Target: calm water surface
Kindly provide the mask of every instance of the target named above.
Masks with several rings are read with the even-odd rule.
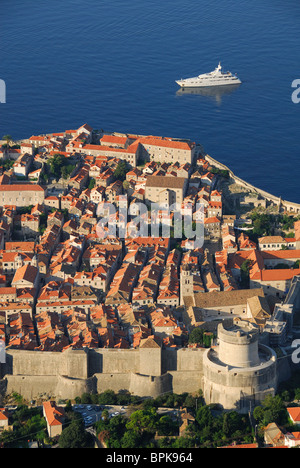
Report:
[[[163,0],[63,0],[1,0],[0,57],[0,79],[5,80],[7,88],[7,104],[0,104],[0,137],[8,132],[16,139],[36,134],[75,128],[86,122],[96,128],[103,128],[107,131],[116,131],[190,138],[202,144],[207,152],[233,169],[236,174],[257,186],[289,200],[300,202],[299,182],[300,168],[299,120],[300,106],[291,102],[292,80],[300,78],[299,58],[300,42],[299,26],[300,14],[300,2],[285,0],[239,0]],[[192,76],[212,70],[220,60],[224,68],[238,74],[244,83],[231,93],[208,96],[199,94],[179,94],[175,79]]]

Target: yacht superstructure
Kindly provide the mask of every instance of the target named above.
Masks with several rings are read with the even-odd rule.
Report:
[[[222,68],[220,62],[217,67],[211,72],[204,74],[199,75],[195,77],[178,80],[175,81],[181,88],[202,87],[220,86],[237,84],[241,84],[241,80],[234,74],[228,71],[223,73]]]

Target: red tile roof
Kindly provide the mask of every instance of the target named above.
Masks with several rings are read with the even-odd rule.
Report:
[[[300,407],[288,407],[287,410],[290,416],[295,423],[299,423],[300,421]]]
[[[48,401],[43,403],[43,405],[47,421],[50,426],[61,425],[63,420],[64,414],[64,410],[61,408],[56,406],[54,402],[50,401]]]
[[[170,147],[183,150],[191,150],[195,145],[195,143],[182,141],[174,140],[160,137],[150,136],[146,136],[148,137],[143,137],[138,140],[138,141],[144,145],[148,145],[162,147]]]
[[[17,191],[21,192],[22,191],[44,192],[44,188],[37,184],[13,184],[9,185],[0,185],[0,191],[10,192]]]
[[[258,279],[262,281],[287,281],[300,274],[300,269],[271,269],[269,270],[262,270],[258,271],[250,277],[252,278],[250,279]]]

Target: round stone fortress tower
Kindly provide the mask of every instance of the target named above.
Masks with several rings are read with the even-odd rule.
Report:
[[[251,323],[239,321],[229,328],[225,329],[221,323],[218,327],[218,344],[205,352],[203,360],[203,385],[204,399],[207,404],[218,403],[225,409],[235,409],[241,412],[245,412],[252,408],[263,400],[268,393],[274,395],[277,387],[276,356],[272,349],[259,343],[259,329]]]

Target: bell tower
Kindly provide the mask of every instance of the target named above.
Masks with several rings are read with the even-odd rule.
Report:
[[[183,299],[184,297],[189,296],[193,296],[194,292],[193,283],[193,276],[189,265],[184,265],[182,268],[180,276],[180,305],[184,305]]]
[[[16,270],[22,267],[23,265],[23,260],[21,255],[19,253],[15,258],[15,268]]]

